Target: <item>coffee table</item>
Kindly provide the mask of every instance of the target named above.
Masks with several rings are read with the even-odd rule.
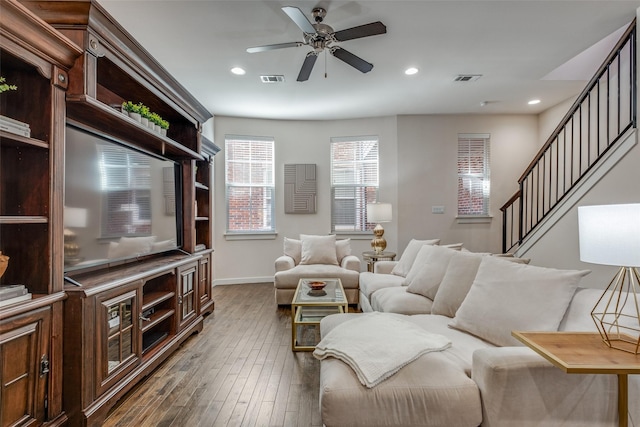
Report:
[[[292,327],[292,351],[313,351],[317,342],[320,321],[325,317],[331,314],[348,312],[348,303],[340,278],[300,278],[291,305]],[[326,286],[320,291],[312,291],[310,282],[325,282]],[[308,336],[313,331],[313,342]]]

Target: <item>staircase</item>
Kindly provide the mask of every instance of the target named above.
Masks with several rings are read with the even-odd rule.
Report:
[[[500,208],[503,215],[503,252],[515,251],[544,219],[548,217],[561,202],[572,193],[584,177],[606,157],[607,153],[618,145],[628,131],[636,127],[636,21],[634,20],[607,58],[529,165],[518,181],[520,189]]]

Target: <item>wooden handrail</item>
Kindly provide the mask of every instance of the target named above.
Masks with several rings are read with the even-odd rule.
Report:
[[[504,212],[505,211],[517,200],[519,199],[521,195],[521,191],[519,189],[500,209],[500,211]]]

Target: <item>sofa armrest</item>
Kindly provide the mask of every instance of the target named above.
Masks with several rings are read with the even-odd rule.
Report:
[[[480,388],[483,411],[483,427],[534,426],[564,425],[568,426],[591,425],[615,425],[617,421],[617,379],[615,375],[593,374],[567,374],[527,347],[501,347],[476,350],[473,355],[472,378]]]
[[[346,255],[348,256],[344,256],[341,262],[341,267],[350,270],[358,272],[362,271],[361,270],[361,264],[360,260],[357,256],[353,255]]]
[[[398,262],[399,261],[377,261],[374,265],[374,273],[387,274],[391,274],[391,272],[395,266]]]
[[[295,262],[293,258],[289,256],[285,255],[281,255],[283,256],[278,257],[275,262],[275,270],[276,272],[285,271],[291,269],[295,267]]]

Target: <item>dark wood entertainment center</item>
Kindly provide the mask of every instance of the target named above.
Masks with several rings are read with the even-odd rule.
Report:
[[[186,339],[203,328],[203,316],[213,311],[212,287],[212,159],[219,149],[201,134],[202,126],[212,115],[93,0],[58,1],[0,0],[0,44],[1,76],[19,89],[0,94],[0,114],[30,124],[31,134],[28,138],[0,129],[0,251],[11,258],[7,270],[0,284],[25,284],[33,299],[0,308],[0,425],[100,426],[113,405],[142,378],[148,375]],[[109,136],[151,154],[178,162],[181,170],[181,249],[64,272],[63,239],[65,122],[69,121],[97,134]],[[142,102],[171,123],[166,137],[122,114],[116,107],[126,101]]]

